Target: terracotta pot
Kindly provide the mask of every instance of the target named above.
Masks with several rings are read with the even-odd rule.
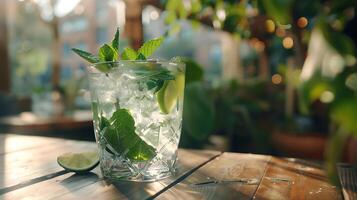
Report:
[[[272,143],[275,149],[278,150],[284,154],[284,156],[293,157],[298,157],[302,158],[323,160],[326,146],[329,137],[320,135],[314,133],[294,134],[281,131],[274,131],[272,134]],[[350,137],[346,142],[343,152],[344,155],[342,156],[343,162],[349,162],[347,163],[357,164],[357,138]]]
[[[350,163],[355,164],[357,165],[357,137],[352,138],[352,136],[348,141],[346,147],[345,160]]]
[[[296,134],[279,131],[274,131],[272,134],[272,143],[274,148],[286,155],[283,156],[296,157],[312,159],[317,159],[322,160],[324,156],[324,152],[327,141],[327,137],[326,137],[312,133]]]

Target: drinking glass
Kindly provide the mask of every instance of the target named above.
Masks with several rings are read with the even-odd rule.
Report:
[[[87,68],[91,97],[95,138],[99,148],[100,165],[103,176],[109,179],[139,181],[155,181],[169,176],[174,172],[177,159],[177,152],[181,131],[185,78],[185,65],[179,62],[157,61],[123,61],[98,63]]]

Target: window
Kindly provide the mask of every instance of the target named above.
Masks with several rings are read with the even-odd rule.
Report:
[[[164,43],[155,54],[155,57],[165,59],[169,59],[176,56],[192,57],[201,64],[205,72],[205,79],[210,82],[213,82],[223,76],[222,67],[223,63],[222,40],[221,35],[204,26],[194,29],[189,22],[182,22],[181,25],[182,31],[176,34],[172,34],[171,36],[167,37]],[[164,31],[169,29],[164,22],[164,16],[162,16],[159,10],[152,6],[146,6],[142,13],[142,18],[144,27],[144,39],[146,40],[163,35]]]
[[[72,54],[70,45],[68,43],[64,43],[62,49],[62,54],[64,59],[68,57]]]
[[[72,33],[76,32],[85,31],[87,29],[88,25],[88,19],[87,19],[83,17],[79,17],[75,19],[68,19],[68,21],[64,21],[60,29],[62,33]]]
[[[123,5],[123,0],[112,0],[108,1],[90,0],[55,1],[55,9],[64,9],[61,13],[53,12],[46,6],[51,0],[43,0],[39,1],[7,1],[7,9],[12,11],[6,13],[8,22],[6,27],[8,39],[8,48],[10,60],[11,87],[11,91],[17,95],[22,96],[31,96],[32,89],[43,86],[50,87],[61,85],[63,81],[68,79],[79,71],[84,70],[77,68],[88,64],[79,57],[74,55],[71,49],[72,47],[83,49],[95,53],[98,47],[98,43],[108,42],[108,35],[114,34],[115,28],[119,25],[123,28],[125,9],[118,8]],[[96,15],[97,5],[103,7],[106,12],[105,18],[100,22]],[[54,42],[59,42],[59,47],[58,51],[54,51],[53,47]],[[53,66],[60,66],[59,70],[53,70]],[[56,63],[55,56],[60,56],[58,59],[60,63]],[[59,80],[53,84],[52,80]],[[54,34],[57,30],[59,34]],[[106,26],[98,26],[103,24]]]
[[[108,38],[107,40],[107,28],[105,27],[99,27],[97,28],[96,29],[96,40],[97,44],[103,44],[103,43],[107,42]]]

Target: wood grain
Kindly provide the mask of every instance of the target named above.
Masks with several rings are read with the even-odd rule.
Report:
[[[45,145],[50,145],[56,143],[60,143],[66,141],[63,139],[50,138],[44,137],[34,136],[30,136],[11,134],[1,134],[0,132],[0,154],[8,153],[12,153],[12,152],[25,150],[33,148],[38,148]]]
[[[251,199],[264,173],[267,164],[271,156],[266,156],[250,154],[225,153],[205,165],[196,171],[190,176],[164,193],[158,196],[157,199]]]
[[[32,179],[52,174],[64,170],[57,164],[56,160],[57,156],[67,152],[78,152],[83,151],[96,150],[96,144],[92,142],[81,142],[68,140],[48,138],[27,136],[15,136],[7,135],[6,137],[2,135],[2,141],[6,143],[0,147],[4,153],[0,154],[0,188],[6,188],[21,184]]]
[[[329,184],[321,165],[315,162],[306,161],[299,159],[277,158],[273,157],[268,164],[266,172],[254,196],[254,199],[275,200],[302,199],[342,199],[340,192],[333,186]]]
[[[80,199],[84,197],[87,199],[145,199],[165,188],[168,184],[176,180],[181,175],[185,173],[194,167],[214,156],[219,155],[219,152],[213,151],[201,151],[179,150],[179,156],[180,160],[177,173],[174,177],[168,178],[160,181],[149,183],[127,182],[122,181],[120,182],[112,182],[112,184],[102,178],[98,168],[95,169],[91,175],[76,175],[72,173],[68,173],[51,179],[40,182],[6,193],[1,197],[7,200],[27,199],[26,198],[42,200],[43,199]],[[189,157],[189,161],[185,160]]]
[[[41,200],[50,199],[148,199],[154,198],[161,199],[261,199],[265,200],[272,199],[276,200],[293,199],[342,199],[342,192],[335,187],[330,185],[321,164],[300,159],[288,158],[280,158],[262,155],[231,153],[222,153],[215,151],[187,150],[179,149],[179,155],[178,170],[174,176],[156,182],[146,183],[119,181],[109,182],[102,177],[99,168],[94,169],[92,173],[80,175],[66,172],[56,164],[56,156],[66,152],[96,150],[96,144],[92,142],[84,142],[69,140],[29,136],[7,135],[0,135],[0,199],[8,200],[35,199]],[[350,169],[357,169],[348,165],[348,170],[340,171],[341,181],[345,183],[344,194],[348,195],[349,199],[353,199],[355,194],[355,187],[352,179],[356,176],[355,170],[351,173]]]

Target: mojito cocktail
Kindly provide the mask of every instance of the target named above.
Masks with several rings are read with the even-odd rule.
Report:
[[[181,132],[181,128],[185,75],[185,67],[183,63],[152,61],[120,61],[118,62],[97,63],[89,67],[88,72],[92,104],[95,137],[99,147],[101,169],[104,176],[113,179],[140,181],[148,181],[157,180],[171,175],[174,170],[177,157],[177,150]],[[102,66],[110,66],[110,70],[105,73],[98,71]]]

